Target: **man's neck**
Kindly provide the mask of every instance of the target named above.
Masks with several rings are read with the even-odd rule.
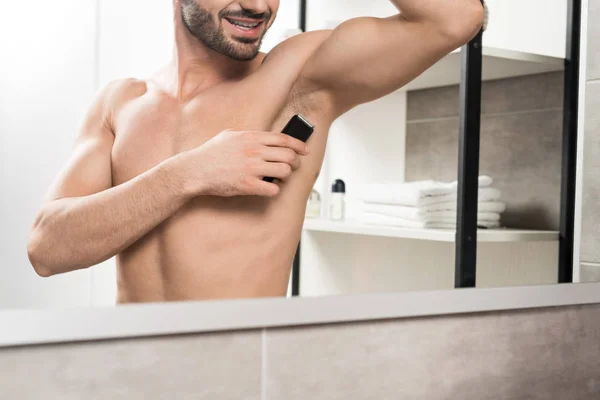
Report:
[[[234,60],[205,46],[202,42],[192,35],[182,22],[180,10],[175,10],[174,17],[174,39],[175,37],[172,59],[165,72],[164,78],[167,90],[179,99],[184,101],[204,90],[223,82],[238,80],[246,76],[256,67],[255,60],[248,62],[243,62]]]

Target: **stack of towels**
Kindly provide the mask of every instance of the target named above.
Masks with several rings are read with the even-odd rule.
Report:
[[[457,211],[457,182],[440,182],[429,180],[397,184],[383,184],[379,183],[364,185],[358,212],[358,219],[360,223],[409,228],[456,229]],[[500,227],[501,214],[506,210],[506,204],[500,201],[501,193],[498,189],[492,187],[493,179],[487,176],[479,176],[478,205],[478,226],[482,228],[496,228]]]

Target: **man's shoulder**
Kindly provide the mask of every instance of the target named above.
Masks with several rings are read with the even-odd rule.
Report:
[[[272,48],[264,57],[261,64],[265,64],[266,60],[284,57],[290,57],[304,59],[311,55],[331,34],[332,30],[316,30],[297,34],[282,41]]]
[[[333,31],[332,29],[318,29],[304,32],[294,35],[285,40],[284,42],[290,42],[299,45],[308,45],[319,44],[330,36]]]
[[[147,83],[138,79],[128,78],[126,79],[119,79],[111,81],[103,86],[96,98],[96,102],[101,108],[102,118],[106,123],[110,125],[113,132],[112,125],[116,115],[128,101],[130,101],[143,95],[147,90]]]
[[[118,79],[110,82],[104,87],[105,95],[105,101],[113,105],[117,105],[121,103],[143,95],[147,90],[148,85],[145,81],[133,78],[127,78],[123,79]]]

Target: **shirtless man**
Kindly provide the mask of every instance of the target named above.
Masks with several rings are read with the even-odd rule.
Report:
[[[341,115],[360,104],[372,101],[399,89],[451,51],[469,41],[480,30],[484,16],[480,0],[390,0],[401,13],[388,18],[361,17],[348,20],[334,29],[298,34],[275,47],[267,56],[259,51],[261,40],[277,14],[280,0],[173,0],[175,31],[174,59],[147,82],[133,79],[111,83],[99,93],[86,118],[69,161],[50,188],[30,234],[27,253],[35,270],[42,278],[90,267],[117,255],[118,303],[285,296],[292,262],[301,232],[307,199],[321,169],[330,125]],[[307,145],[280,133],[289,119],[299,112],[317,127]],[[262,181],[265,176],[279,178],[273,183]],[[237,26],[258,24],[254,29]]]

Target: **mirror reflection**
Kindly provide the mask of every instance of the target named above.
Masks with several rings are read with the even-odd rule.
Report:
[[[304,11],[300,0],[234,1],[216,0],[30,1],[36,12],[27,14],[27,25],[36,29],[22,29],[20,5],[11,1],[0,5],[3,62],[0,81],[4,206],[2,212],[4,274],[0,287],[0,309],[76,306],[106,306],[129,303],[293,296],[312,296],[445,289],[455,289],[455,243],[459,213],[460,115],[461,47],[484,28],[477,227],[477,287],[558,284],[564,84],[564,59],[566,55],[566,0],[545,5],[545,19],[537,18],[539,1],[486,1],[486,13],[478,0],[440,1],[430,10],[414,0],[308,0]],[[593,279],[593,271],[586,274],[575,265],[574,282]]]

